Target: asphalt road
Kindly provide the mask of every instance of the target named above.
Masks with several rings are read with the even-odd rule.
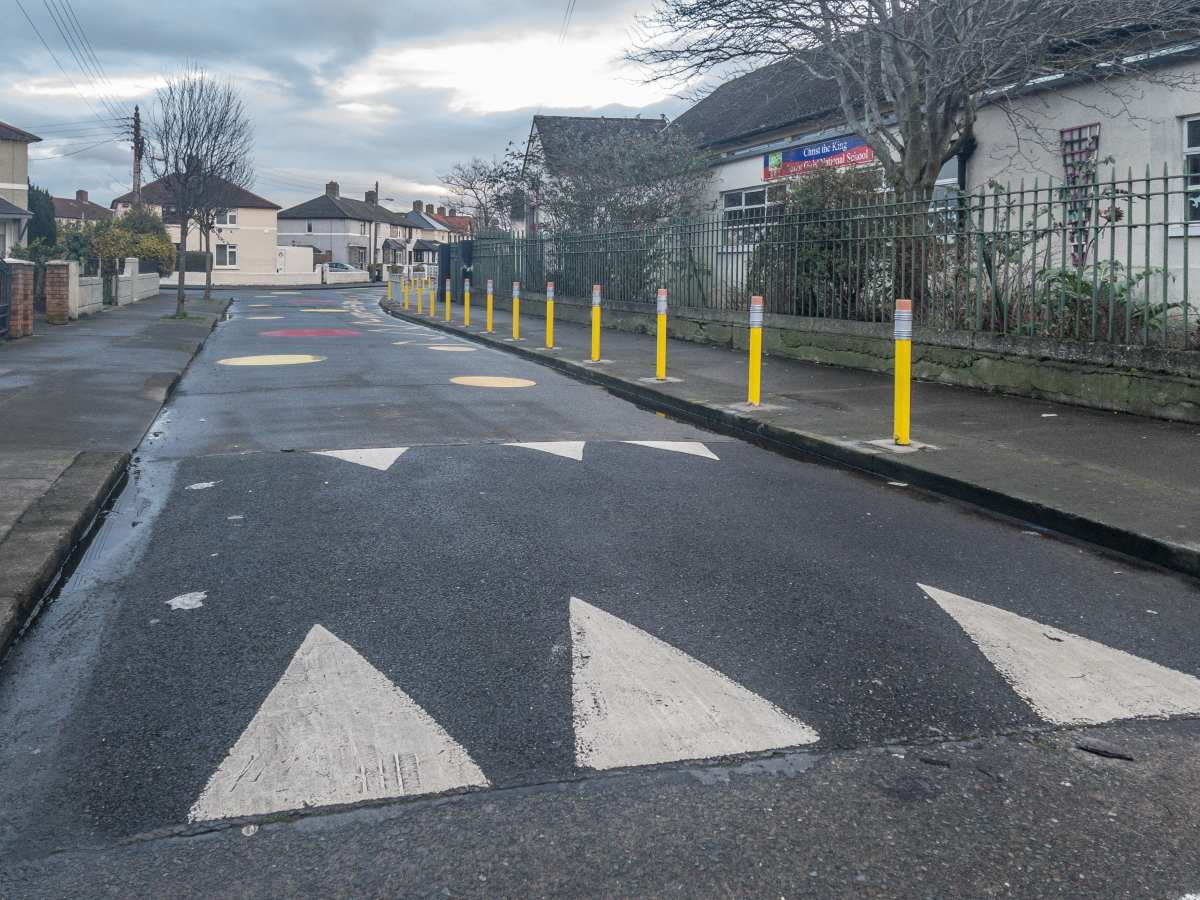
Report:
[[[1200,888],[1195,714],[1200,713],[1197,585],[886,483],[794,461],[663,418],[525,361],[386,317],[372,291],[243,294],[194,363],[137,454],[132,479],[63,590],[0,668],[0,894],[150,896],[576,894],[1181,897]],[[1089,734],[1103,754],[1077,749]]]

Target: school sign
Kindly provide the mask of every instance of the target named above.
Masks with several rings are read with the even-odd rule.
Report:
[[[858,136],[847,136],[764,154],[764,181],[796,175],[819,168],[837,168],[857,166],[872,162],[875,158],[873,150]]]

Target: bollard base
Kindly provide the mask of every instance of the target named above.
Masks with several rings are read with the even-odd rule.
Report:
[[[746,402],[741,402],[728,405],[722,408],[732,411],[742,413],[751,413],[769,411],[777,411],[790,408],[784,405],[767,403],[753,404]]]
[[[924,451],[936,451],[942,449],[936,446],[913,440],[907,445],[896,444],[894,438],[884,438],[875,440],[857,442],[866,449],[885,451],[898,454],[905,454]]]
[[[611,364],[613,360],[603,359],[595,360],[587,359],[578,361],[583,365],[600,365]]]
[[[661,379],[652,376],[640,378],[637,380],[644,383],[656,383],[660,384],[665,383],[679,383],[683,381],[683,379],[671,376]]]

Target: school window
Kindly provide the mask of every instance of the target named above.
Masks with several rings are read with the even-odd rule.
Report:
[[[1191,222],[1200,222],[1200,117],[1184,121],[1184,172],[1186,176],[1186,221]]]
[[[215,224],[218,226],[237,226],[237,209],[230,210],[222,210],[218,212],[215,218]]]
[[[215,245],[215,252],[214,265],[217,267],[236,267],[238,250],[237,245],[219,243]]]
[[[782,213],[787,188],[785,183],[722,193],[723,243],[728,246],[747,245],[761,239],[763,223],[770,217]]]

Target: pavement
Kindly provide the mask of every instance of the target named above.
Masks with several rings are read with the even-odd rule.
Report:
[[[0,896],[336,896],[521,895],[1181,897],[1200,890],[1195,784],[1200,746],[1200,614],[1196,582],[870,475],[796,460],[634,405],[531,360],[382,314],[378,291],[240,294],[135,451],[128,483],[57,593],[0,668]]]
[[[174,385],[219,318],[227,300],[190,300],[188,320],[164,319],[174,312],[174,297],[162,294],[136,304],[106,309],[101,313],[64,326],[49,326],[42,320],[32,338],[0,344],[0,531],[0,658],[27,616],[56,577],[71,550],[123,474],[130,451],[136,447]]]
[[[533,358],[656,409],[787,453],[800,454],[898,480],[1158,565],[1200,577],[1200,488],[1195,477],[1195,459],[1200,447],[1200,425],[1159,420],[923,382],[913,383],[913,441],[922,448],[912,453],[891,450],[892,382],[890,376],[764,355],[762,405],[756,409],[746,405],[747,354],[740,350],[669,339],[667,384],[654,381],[655,336],[603,329],[602,364],[590,363],[590,327],[557,319],[553,352],[544,347],[545,320],[522,314],[522,342],[511,342],[511,316],[507,310],[495,310],[493,335],[484,335],[481,303],[476,297],[469,338]],[[437,327],[463,333],[462,325],[443,322],[440,304]],[[407,316],[398,300],[387,306],[394,315]],[[461,305],[454,306],[453,323],[461,323]]]

